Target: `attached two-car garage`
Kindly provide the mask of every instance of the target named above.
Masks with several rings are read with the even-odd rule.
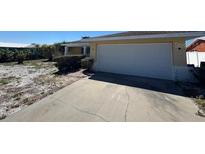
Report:
[[[173,80],[172,55],[172,44],[170,43],[145,43],[143,44],[110,44],[98,45],[97,48],[97,54],[95,68],[93,68],[97,71],[114,73],[138,76],[142,76],[147,77],[164,79]]]

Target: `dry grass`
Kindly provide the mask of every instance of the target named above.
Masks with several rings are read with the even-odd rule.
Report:
[[[199,98],[196,98],[194,99],[196,104],[203,108],[205,108],[205,99],[203,98],[197,97]]]
[[[51,62],[43,62],[46,60],[36,60],[32,61],[27,61],[22,65],[15,65],[14,63],[3,65],[5,64],[0,64],[0,119],[5,118],[5,117],[18,111],[25,107],[34,103],[43,98],[72,83],[86,76],[82,71],[83,70],[63,75],[58,75],[56,72],[59,70],[55,67],[55,63]]]
[[[18,78],[11,76],[10,77],[2,78],[0,80],[0,86],[3,85],[5,85],[11,82],[12,80],[17,79],[18,79]]]
[[[196,114],[200,116],[205,116],[205,96],[204,98],[205,94],[205,87],[200,84],[194,84],[188,83],[190,84],[183,83],[179,83],[181,84],[178,84],[182,89],[185,95],[186,96],[192,98],[197,106],[198,106],[198,110]]]

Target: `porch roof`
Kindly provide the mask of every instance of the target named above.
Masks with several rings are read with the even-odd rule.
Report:
[[[75,43],[69,43],[63,44],[60,46],[71,47],[80,47],[89,46],[89,43],[77,42]]]

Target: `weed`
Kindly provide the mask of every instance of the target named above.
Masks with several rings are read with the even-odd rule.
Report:
[[[0,85],[5,85],[11,82],[12,80],[17,79],[18,79],[18,78],[12,76],[5,78],[1,78],[0,81]]]
[[[205,106],[205,99],[197,98],[195,100],[196,104],[204,108]]]
[[[9,83],[9,80],[7,79],[0,79],[0,85],[5,85]]]

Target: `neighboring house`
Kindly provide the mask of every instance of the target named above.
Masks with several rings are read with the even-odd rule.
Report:
[[[90,46],[90,57],[94,58],[94,62],[93,69],[95,71],[106,72],[129,75],[148,77],[162,79],[180,81],[192,81],[193,78],[187,65],[186,60],[186,53],[185,40],[191,39],[202,36],[205,36],[205,32],[185,32],[175,31],[167,32],[169,31],[161,32],[157,31],[153,32],[142,32],[132,31],[130,32],[126,32],[104,36],[96,37],[85,38],[75,43],[64,44],[66,53],[69,52],[68,47],[77,47],[84,48],[83,53],[84,55],[86,51],[85,48]]]
[[[0,42],[0,48],[10,48],[15,49],[28,48],[33,48],[34,46],[30,44],[26,44],[14,43],[10,43]]]
[[[192,43],[192,44],[188,46],[186,50],[188,52],[186,53],[187,59],[187,64],[192,64],[196,67],[200,67],[201,62],[205,62],[205,40],[201,39],[197,39],[197,40]]]

